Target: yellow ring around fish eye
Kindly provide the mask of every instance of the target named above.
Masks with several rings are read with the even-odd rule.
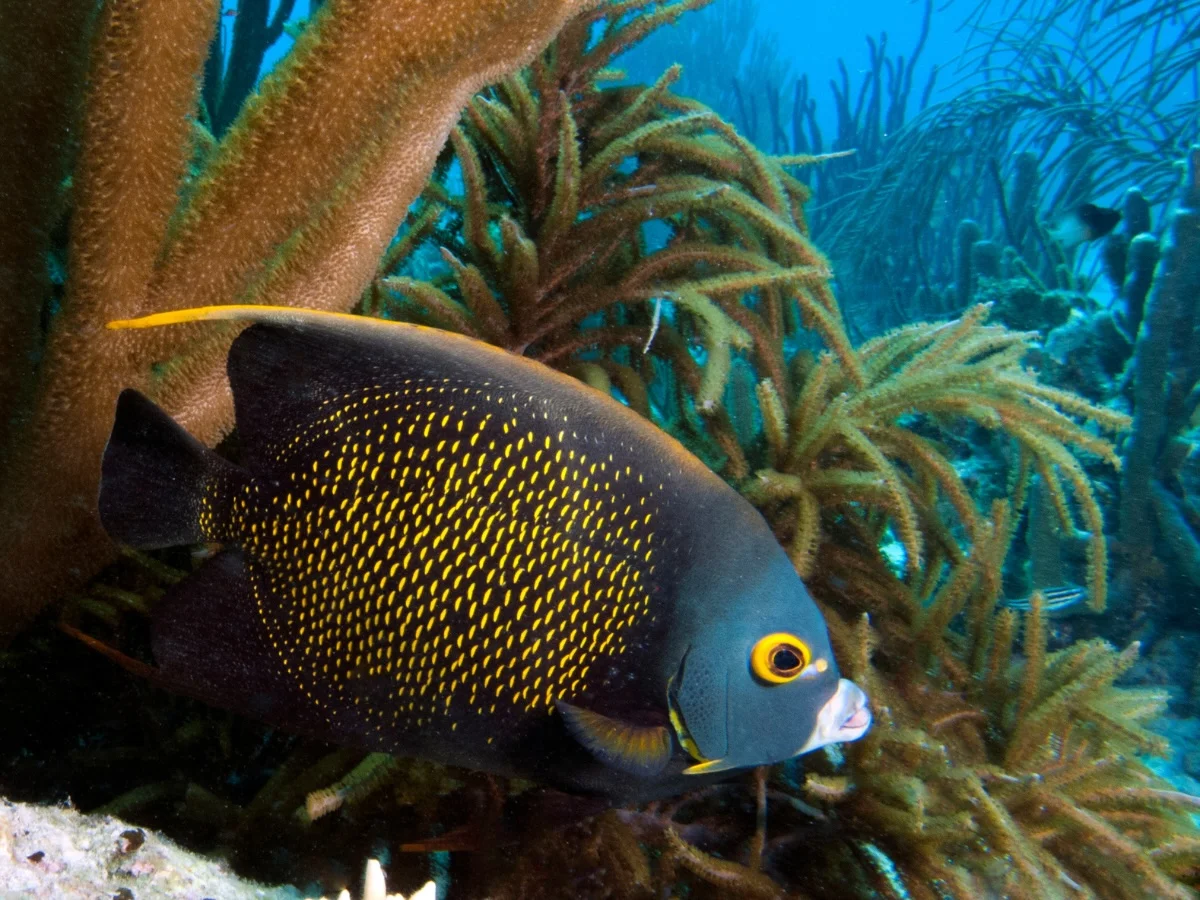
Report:
[[[811,652],[806,644],[797,637],[788,633],[778,632],[764,636],[752,648],[750,661],[753,674],[760,679],[772,684],[782,684],[794,680],[811,662]]]

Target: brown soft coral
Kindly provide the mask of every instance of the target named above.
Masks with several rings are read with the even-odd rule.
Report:
[[[653,28],[701,5],[706,0],[636,1],[601,7],[589,18],[576,19],[528,70],[512,75],[472,101],[451,140],[464,185],[461,195],[433,182],[403,237],[388,253],[366,310],[456,330],[554,365],[605,391],[615,388],[641,414],[670,416],[698,451],[735,478],[750,472],[723,401],[736,350],[747,351],[782,393],[788,390],[783,344],[801,319],[841,354],[848,371],[856,365],[829,283],[829,264],[809,239],[802,208],[808,190],[778,160],[761,153],[711,110],[671,92],[680,67],[669,68],[652,86],[607,86],[612,58]],[[438,270],[414,273],[411,253],[441,243]],[[440,225],[443,216],[462,224],[451,233]],[[653,228],[670,238],[650,238]]]
[[[867,740],[849,750],[846,772],[811,772],[804,788],[811,801],[830,808],[840,824],[838,837],[823,850],[833,856],[856,854],[868,844],[887,853],[910,896],[924,900],[994,896],[1021,898],[1188,898],[1195,883],[1196,830],[1190,818],[1200,801],[1171,789],[1138,760],[1139,753],[1163,753],[1163,741],[1141,727],[1165,706],[1164,693],[1114,688],[1113,683],[1137,658],[1137,644],[1120,652],[1100,640],[1077,643],[1056,653],[1046,654],[1046,624],[1037,595],[1024,624],[1021,662],[1012,663],[1018,620],[1011,610],[994,611],[995,587],[974,578],[966,597],[967,630],[923,633],[919,620],[903,626],[912,591],[884,569],[860,564],[835,605],[883,607],[871,619],[881,622],[878,632],[863,618],[853,625],[833,616],[835,640],[851,674],[869,687],[878,720]],[[1000,504],[990,537],[976,547],[986,569],[994,572],[1007,510]]]

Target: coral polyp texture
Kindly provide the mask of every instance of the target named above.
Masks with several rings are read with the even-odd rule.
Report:
[[[61,23],[52,5],[12,13],[27,20],[0,38],[17,46],[29,30],[75,27],[63,43],[90,39],[87,66],[67,66],[47,52],[34,59],[61,93],[46,91],[32,70],[17,80],[5,108],[45,118],[75,155],[38,153],[34,133],[14,166],[13,181],[42,192],[29,200],[40,219],[27,242],[6,244],[13,279],[36,269],[49,229],[70,216],[69,278],[62,296],[5,284],[7,318],[2,368],[13,387],[0,398],[3,455],[0,508],[11,527],[0,584],[0,629],[10,633],[58,592],[93,571],[113,554],[95,519],[97,468],[117,389],[143,387],[203,438],[215,441],[231,427],[231,404],[222,375],[228,339],[183,332],[144,339],[104,332],[105,322],[146,312],[246,299],[327,309],[348,309],[357,301],[413,198],[421,191],[449,130],[472,93],[528,61],[571,15],[595,4],[590,0],[463,0],[434,4],[410,0],[334,0],[321,6],[285,61],[267,76],[219,141],[195,120],[202,68],[219,9],[217,0],[180,0],[150,4],[119,0]],[[84,77],[81,121],[58,99],[76,88]],[[55,308],[46,329],[37,326],[46,309]],[[53,564],[61,552],[73,557],[70,566]],[[63,197],[59,183],[70,174],[70,189]]]

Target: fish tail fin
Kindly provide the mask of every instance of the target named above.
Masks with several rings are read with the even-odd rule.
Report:
[[[228,538],[222,531],[227,518],[223,509],[238,487],[251,479],[248,473],[209,450],[145,396],[129,388],[119,396],[114,424],[103,456],[98,506],[102,525],[113,539],[144,550]]]

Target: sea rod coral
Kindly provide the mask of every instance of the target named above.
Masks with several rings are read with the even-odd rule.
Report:
[[[6,82],[5,119],[28,115],[46,126],[18,130],[23,146],[4,175],[31,193],[25,239],[4,239],[4,336],[0,400],[0,514],[10,528],[0,556],[0,633],[14,631],[57,592],[89,575],[113,552],[95,522],[98,459],[116,394],[124,386],[141,386],[207,441],[219,438],[230,425],[230,404],[221,369],[228,335],[218,340],[192,333],[132,338],[103,331],[107,320],[184,306],[223,304],[239,299],[330,309],[347,309],[356,302],[414,197],[420,192],[450,128],[473,92],[526,62],[570,16],[595,4],[595,0],[334,0],[322,5],[286,60],[266,78],[219,141],[194,121],[201,75],[219,8],[217,0],[115,1],[103,4],[93,23],[90,3],[5,4],[5,23],[26,16],[21,28],[1,28],[4,42],[41,41],[23,76]],[[66,292],[55,296],[36,274],[51,231],[70,218]],[[87,72],[59,62],[60,50],[87,41],[92,27]],[[72,121],[69,99],[86,77],[81,122]],[[37,150],[79,145],[72,168],[67,153]],[[25,376],[35,359],[36,379]]]

